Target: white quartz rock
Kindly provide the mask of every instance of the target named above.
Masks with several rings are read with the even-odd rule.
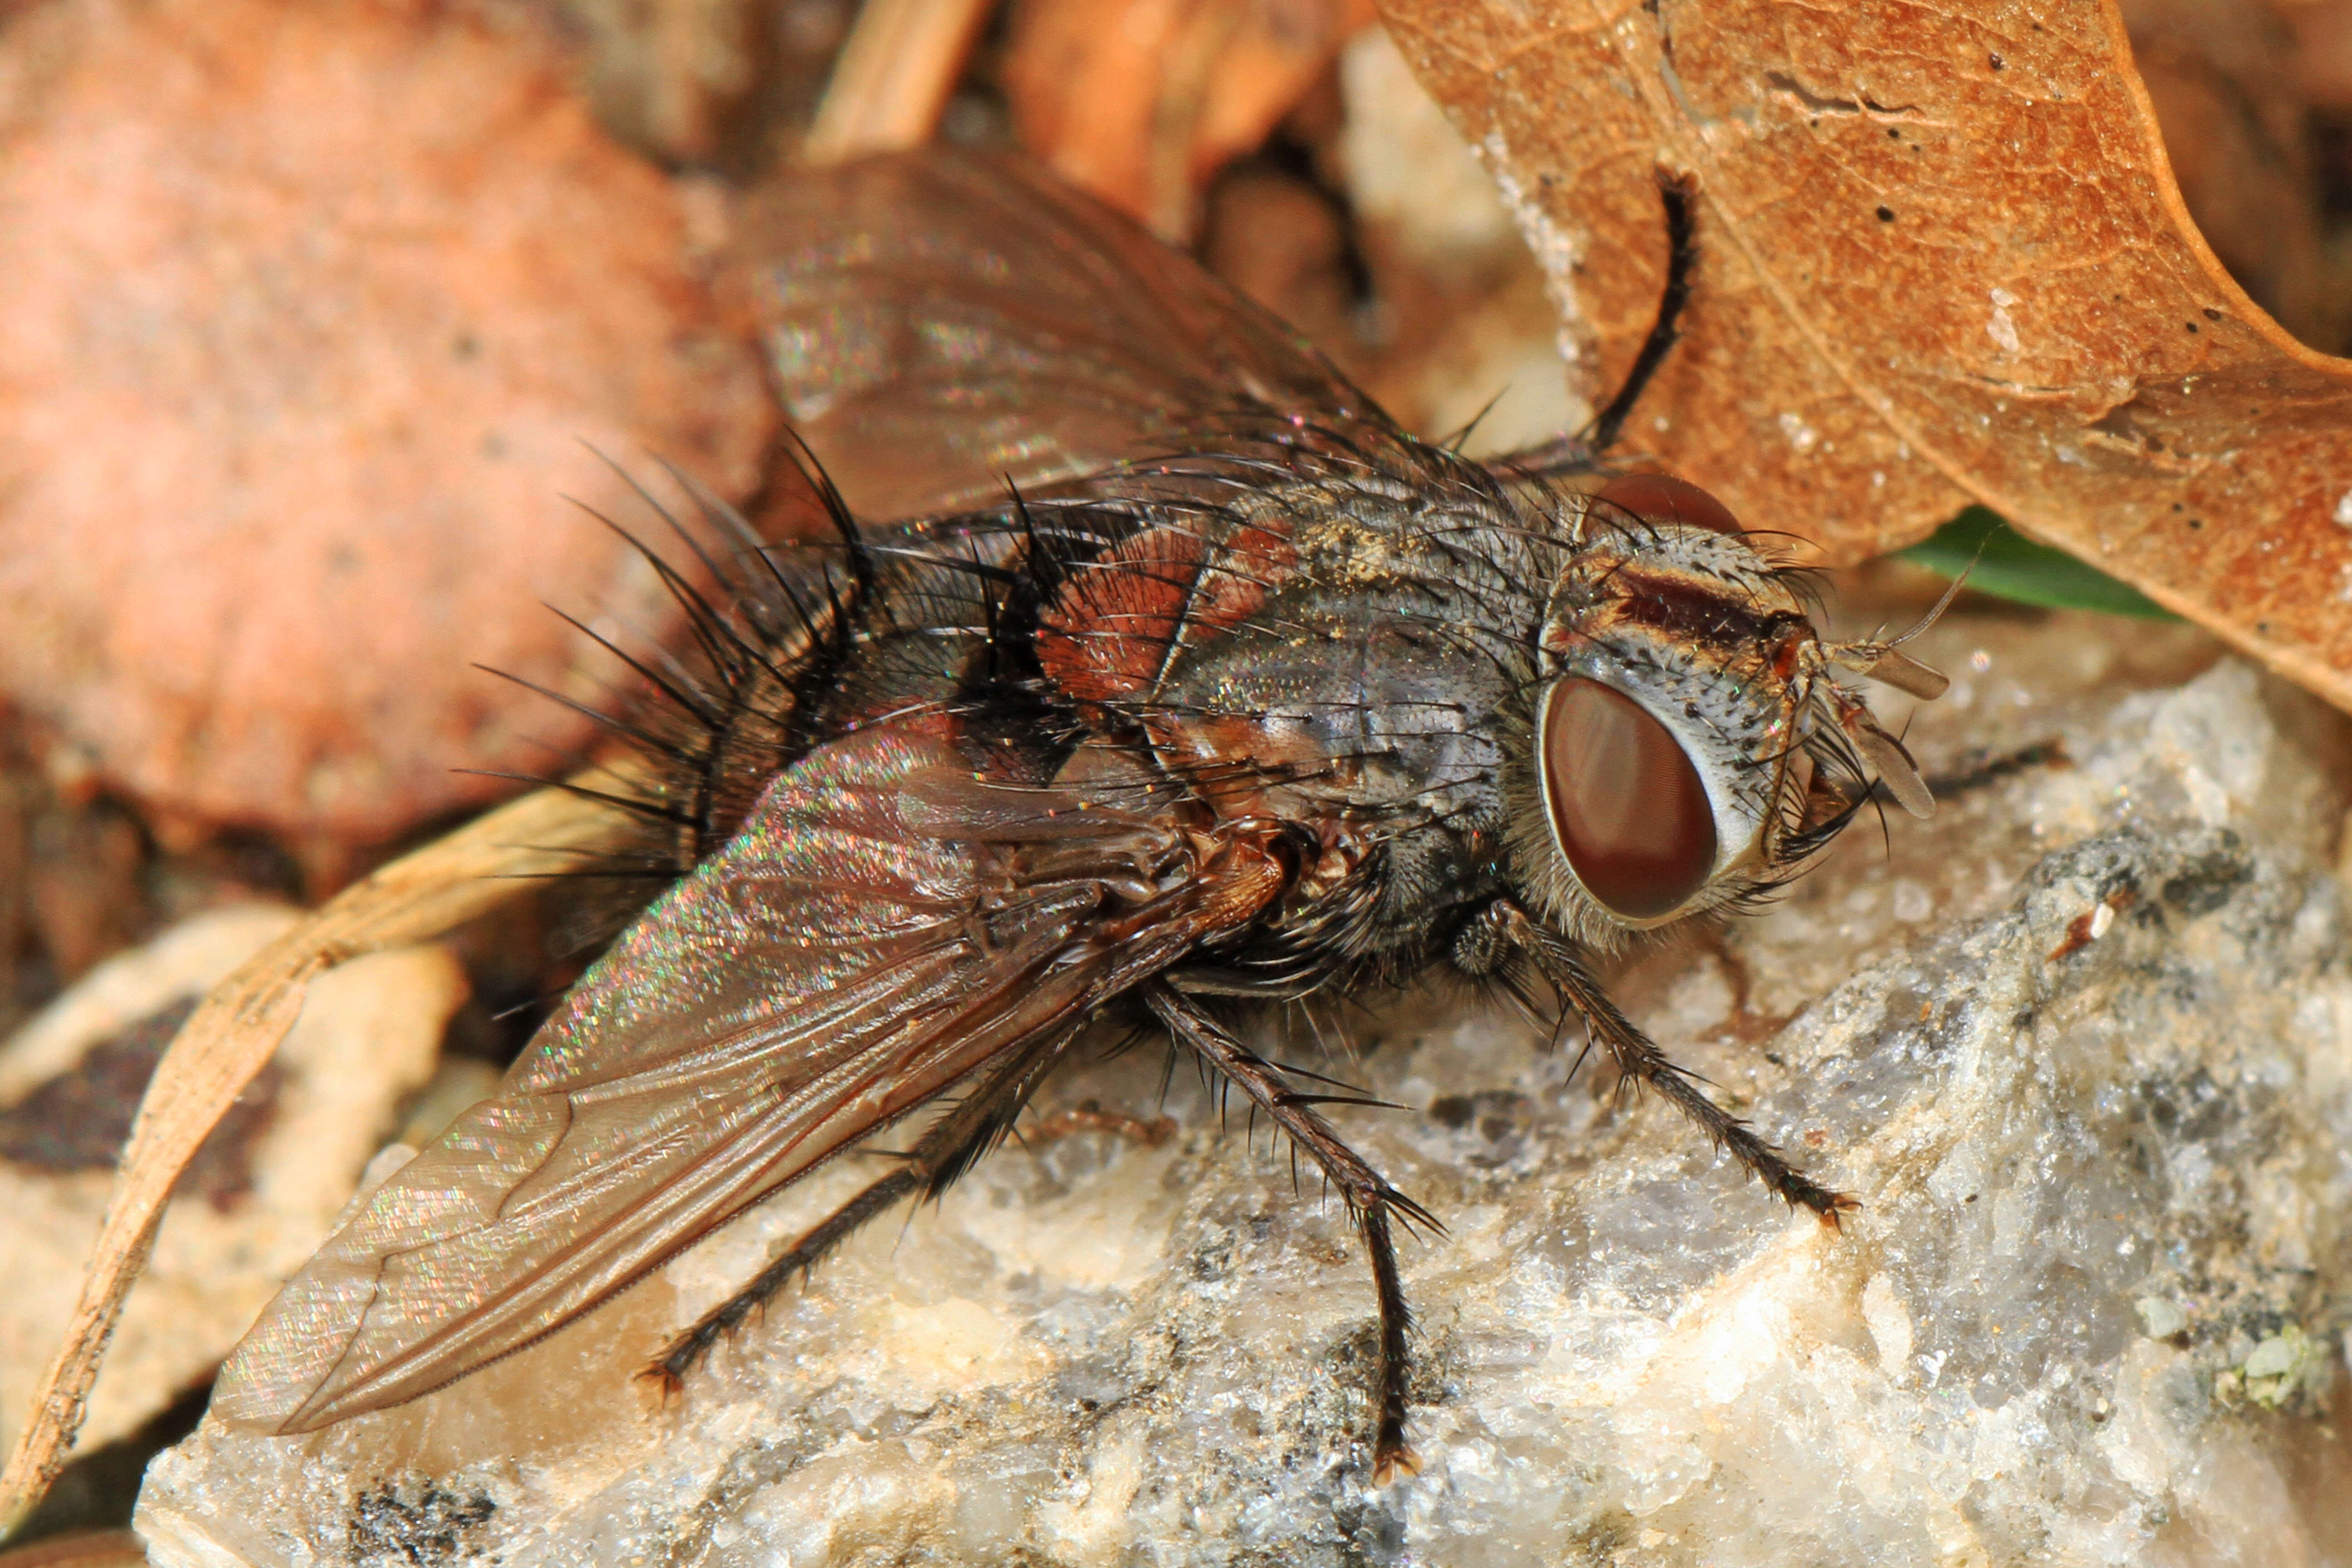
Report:
[[[1892,860],[1863,834],[1770,915],[1639,964],[1620,987],[1668,1047],[1865,1206],[1838,1234],[1779,1206],[1654,1101],[1617,1101],[1606,1075],[1532,1048],[1524,1027],[1463,997],[1408,1002],[1353,1029],[1381,1047],[1349,1072],[1411,1112],[1340,1111],[1363,1150],[1450,1227],[1405,1249],[1407,1288],[1421,1315],[1411,1433],[1421,1474],[1381,1489],[1367,1474],[1372,1292],[1347,1222],[1237,1112],[1226,1130],[1185,1068],[1167,1102],[1181,1131],[1162,1147],[1089,1131],[999,1153],[935,1208],[885,1220],[730,1346],[668,1406],[629,1375],[653,1349],[876,1168],[851,1161],[708,1243],[588,1321],[426,1401],[294,1439],[205,1427],[152,1468],[138,1522],[165,1568],[362,1563],[839,1568],[874,1564],[1824,1563],[2279,1564],[2344,1561],[2352,1453],[2321,1416],[2343,1381],[2341,1337],[2352,1300],[2352,996],[2344,901],[2325,858],[2343,803],[2245,668],[2228,662],[2185,686],[2003,719],[2021,744],[2045,719],[2062,749],[1960,791],[1931,828],[1895,827]],[[1160,1060],[1150,1051],[1076,1071],[1044,1105],[1155,1110]],[[1933,772],[1987,722],[1914,734]]]

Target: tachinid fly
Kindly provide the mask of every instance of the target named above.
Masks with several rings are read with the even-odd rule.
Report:
[[[1691,258],[1689,195],[1664,184],[1675,279],[1636,372],[1593,437],[1488,467],[1411,437],[1280,324],[1129,224],[1015,163],[931,151],[796,178],[749,218],[782,388],[816,465],[794,465],[837,531],[827,543],[772,546],[717,506],[696,574],[669,573],[693,633],[684,650],[638,661],[648,701],[612,721],[656,755],[664,783],[632,804],[682,874],[583,977],[501,1086],[382,1186],[271,1304],[226,1366],[213,1407],[228,1419],[299,1433],[432,1391],[555,1330],[825,1160],[936,1104],[887,1173],[674,1343],[653,1371],[673,1384],[752,1307],[895,1201],[943,1188],[997,1141],[1087,1024],[1108,1013],[1166,1034],[1283,1129],[1346,1200],[1371,1258],[1381,1332],[1375,1474],[1406,1464],[1408,1324],[1391,1226],[1436,1222],[1345,1145],[1305,1080],[1247,1046],[1249,1010],[1452,969],[1539,1009],[1548,992],[1635,1081],[1654,1087],[1783,1198],[1832,1222],[1849,1202],[1789,1165],[1664,1057],[1603,992],[1591,962],[1641,933],[1744,902],[1800,869],[1881,782],[1906,808],[1930,809],[1916,773],[1833,666],[1935,696],[1942,680],[1886,646],[1821,641],[1793,578],[1702,490],[1663,476],[1606,473],[1594,459],[1672,339]]]

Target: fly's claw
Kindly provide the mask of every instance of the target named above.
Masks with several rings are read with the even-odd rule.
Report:
[[[1792,1184],[1793,1190],[1783,1192],[1781,1195],[1794,1205],[1801,1205],[1810,1210],[1825,1227],[1833,1232],[1842,1232],[1842,1215],[1858,1212],[1863,1206],[1859,1200],[1846,1194],[1819,1186],[1799,1176]]]
[[[635,1380],[654,1387],[662,1405],[667,1407],[683,1394],[684,1379],[666,1357],[641,1368],[635,1375]]]
[[[1402,1479],[1416,1476],[1420,1473],[1420,1460],[1410,1447],[1400,1444],[1393,1447],[1384,1446],[1375,1453],[1372,1473],[1373,1484],[1377,1487],[1385,1487]]]

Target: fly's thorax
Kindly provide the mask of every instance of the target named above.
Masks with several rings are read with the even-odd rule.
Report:
[[[1370,460],[1307,460],[1271,477],[1252,464],[1204,505],[1199,494],[1222,474],[1209,457],[1126,479],[1117,501],[1129,525],[1062,578],[1040,616],[1039,666],[1059,696],[1142,731],[1166,765],[1228,815],[1459,811],[1458,789],[1498,769],[1486,716],[1520,685],[1527,628],[1540,603],[1540,574],[1496,557],[1528,527],[1500,491],[1448,454],[1412,450],[1430,472],[1407,474]]]
[[[1804,738],[1801,722],[1822,662],[1814,626],[1780,571],[1739,536],[1703,526],[1673,523],[1590,529],[1552,585],[1538,635],[1538,668],[1528,737],[1512,775],[1514,876],[1564,929],[1603,947],[1726,903],[1773,879],[1782,863],[1780,839],[1799,815],[1807,770],[1794,763]]]
[[[1448,908],[1496,890],[1495,868],[1506,831],[1504,715],[1516,705],[1527,679],[1528,630],[1542,604],[1542,579],[1511,557],[1533,530],[1487,494],[1432,495],[1359,475],[1349,482],[1270,492],[1234,507],[1245,521],[1213,538],[1180,626],[1135,712],[1161,763],[1229,819],[1263,816],[1282,821],[1298,858],[1297,883],[1283,909],[1284,922],[1323,931],[1334,908],[1349,910],[1344,945],[1355,954],[1423,947]]]

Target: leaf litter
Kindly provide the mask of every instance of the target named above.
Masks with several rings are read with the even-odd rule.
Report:
[[[2173,177],[2120,13],[2082,3],[2044,22],[2009,4],[1966,19],[1907,12],[1829,17],[1762,5],[1591,7],[1538,19],[1505,8],[1387,0],[1390,26],[1501,184],[1563,304],[1580,389],[1605,388],[1648,323],[1663,258],[1653,171],[1661,163],[1697,174],[1706,215],[1706,270],[1689,333],[1634,432],[1639,447],[1730,496],[1752,525],[1795,531],[1843,562],[1923,540],[1970,500],[1986,502],[2345,704],[2347,629],[2336,595],[2352,580],[2352,458],[2342,429],[2347,366],[2294,342],[2227,273],[2189,217],[2200,182]],[[356,950],[425,938],[506,895],[481,877],[524,875],[619,832],[605,813],[552,792],[531,797],[358,885],[215,994],[165,1059],[152,1115],[138,1129],[75,1331],[1,1489],[13,1519],[54,1470],[162,1193],[291,1017],[308,979]],[[1123,205],[1180,232],[1195,223],[1223,163],[1317,91],[1352,14],[1336,5],[1318,13],[1334,30],[1265,39],[1255,73],[1160,66],[1157,91],[1196,114],[1146,116],[1123,148],[1097,148],[1127,182]],[[1038,0],[1023,25],[1034,40],[1109,9],[1096,0]],[[2257,291],[2306,332],[2326,328],[2295,292],[2240,260]],[[1235,7],[1167,8],[1171,32],[1213,37]],[[1202,82],[1232,100],[1202,116]],[[2301,255],[2278,262],[2292,285]]]
[[[2186,616],[2341,706],[2352,708],[2352,364],[2294,340],[2222,268],[2183,202],[2121,13],[2109,4],[1812,9],[1759,0],[1519,6],[1388,0],[1382,11],[1408,58],[1507,190],[1566,310],[1580,382],[1604,387],[1623,371],[1654,312],[1665,255],[1654,171],[1687,172],[1700,193],[1701,272],[1685,334],[1629,432],[1629,442],[1722,495],[1749,525],[1790,531],[1842,564],[1918,542],[1973,501]]]

